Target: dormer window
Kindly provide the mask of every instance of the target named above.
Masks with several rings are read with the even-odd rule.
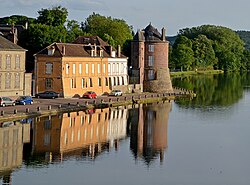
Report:
[[[91,56],[93,57],[95,54],[95,52],[93,48],[91,51]]]
[[[48,55],[51,56],[54,54],[55,49],[56,48],[52,47],[48,49]]]
[[[100,57],[103,57],[103,50],[101,48],[100,53]]]

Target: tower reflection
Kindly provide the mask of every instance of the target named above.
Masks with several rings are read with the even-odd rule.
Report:
[[[155,159],[159,158],[161,163],[163,162],[164,158],[164,153],[168,145],[167,139],[168,133],[168,123],[169,113],[171,109],[171,103],[166,102],[164,103],[159,103],[156,105],[153,104],[149,105],[141,105],[137,108],[133,109],[129,111],[128,125],[130,137],[130,148],[136,160],[141,159],[149,166]]]

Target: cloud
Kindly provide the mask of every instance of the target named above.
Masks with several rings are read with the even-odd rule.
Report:
[[[64,3],[67,9],[68,8],[74,10],[94,11],[107,10],[108,8],[105,3],[105,2],[94,0],[84,0],[78,1],[80,0],[76,1],[78,0],[75,1],[67,2]]]

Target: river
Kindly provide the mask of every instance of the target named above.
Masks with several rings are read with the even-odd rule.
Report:
[[[172,80],[174,86],[190,89],[198,95],[192,99],[178,99],[173,102],[160,102],[156,103],[107,109],[99,109],[86,112],[82,111],[62,114],[55,116],[39,117],[32,119],[2,123],[0,129],[0,179],[2,184],[22,185],[65,184],[80,185],[84,184],[93,185],[100,184],[107,185],[114,184],[125,185],[129,184],[142,185],[212,185],[248,185],[250,181],[250,144],[249,140],[250,132],[250,74],[222,74],[218,75],[205,75],[176,78]]]

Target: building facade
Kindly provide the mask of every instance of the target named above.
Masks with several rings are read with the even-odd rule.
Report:
[[[128,63],[128,58],[125,56],[121,54],[121,47],[119,46],[118,45],[117,49],[109,45],[100,38],[101,37],[95,36],[79,36],[74,42],[74,43],[90,45],[96,45],[102,48],[109,55],[107,56],[108,62],[108,73],[110,90],[117,89],[123,90],[124,92],[127,91],[128,79],[128,67],[127,69]]]
[[[113,50],[111,46],[108,45],[98,37],[92,37],[80,37],[73,43],[54,43],[34,55],[35,57],[35,86],[34,93],[50,90],[57,92],[63,97],[80,97],[87,91],[94,91],[99,95],[110,92],[114,87],[119,85],[127,87],[127,58]],[[121,56],[116,59],[116,55]]]
[[[162,33],[159,33],[157,29],[153,27],[150,23],[146,28],[141,31],[137,32],[131,44],[131,55],[130,78],[130,83],[135,84],[143,84],[144,91],[155,92],[167,92],[172,91],[172,86],[170,78],[169,70],[168,65],[168,57],[169,43],[166,39],[166,32],[165,28],[162,28]]]
[[[1,36],[0,37],[0,96],[11,96],[26,95],[30,95],[31,93],[31,74],[29,73],[25,73],[26,50],[17,45],[13,43]]]

